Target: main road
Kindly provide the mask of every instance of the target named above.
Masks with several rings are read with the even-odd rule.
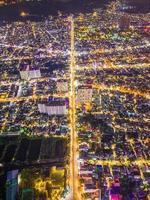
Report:
[[[78,155],[78,145],[77,140],[76,125],[76,115],[75,96],[75,65],[76,67],[75,58],[75,51],[74,42],[75,44],[74,37],[74,21],[73,16],[70,16],[70,20],[71,28],[70,32],[71,42],[70,61],[70,90],[69,94],[70,106],[69,112],[70,116],[70,131],[71,129],[70,136],[70,175],[69,180],[72,193],[71,198],[71,200],[80,200],[82,199],[81,196],[79,184],[78,171],[78,165],[77,161]]]

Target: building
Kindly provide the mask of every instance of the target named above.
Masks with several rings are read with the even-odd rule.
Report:
[[[26,199],[30,200],[33,200],[34,198],[34,193],[33,189],[27,188],[28,189],[23,189],[22,192],[22,200],[28,200]]]
[[[60,92],[68,92],[68,82],[64,80],[60,80],[58,81],[57,82],[57,91]]]
[[[128,30],[130,26],[130,19],[128,15],[122,15],[120,19],[119,20],[119,29],[125,31],[123,30]]]
[[[77,103],[81,103],[82,104],[83,103],[87,103],[91,101],[93,92],[92,86],[89,85],[85,86],[87,85],[83,86],[78,86],[77,92],[77,96],[76,101]]]
[[[65,100],[53,100],[51,101],[40,101],[38,104],[38,109],[40,113],[44,113],[50,115],[48,116],[53,115],[66,115],[67,113],[66,103]]]
[[[11,170],[13,171],[8,171],[7,173],[6,188],[6,200],[12,200],[17,198],[18,182],[18,170]]]
[[[41,73],[39,68],[37,67],[35,67],[27,65],[28,66],[25,66],[21,67],[20,72],[21,79],[28,80],[36,78],[40,78],[41,77]]]

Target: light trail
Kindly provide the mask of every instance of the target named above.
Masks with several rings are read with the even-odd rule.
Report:
[[[69,96],[70,104],[70,126],[71,131],[70,135],[71,139],[70,144],[70,184],[72,191],[72,199],[75,200],[80,200],[82,199],[81,196],[79,189],[78,171],[77,154],[77,143],[76,126],[75,127],[76,119],[76,115],[75,96],[75,58],[74,39],[74,21],[73,16],[70,16],[71,28],[71,53],[70,57],[71,55],[70,61],[71,59],[70,68],[70,92]]]
[[[125,86],[108,86],[101,84],[95,84],[97,85],[92,85],[93,90],[94,89],[103,90],[114,91],[118,91],[122,93],[130,94],[136,96],[140,96],[147,99],[150,99],[150,92],[143,92],[139,90],[129,88]]]
[[[115,159],[111,160],[99,160],[101,159],[94,161],[96,160],[88,160],[87,163],[93,165],[99,165],[108,166],[106,165],[113,166],[117,166],[115,165],[119,166],[126,165],[124,166],[129,166],[130,164],[139,166],[140,167],[144,167],[142,166],[148,165],[148,166],[150,165],[150,161],[148,160],[142,159],[138,159],[132,162],[131,163],[128,159],[127,161],[125,156],[122,160],[113,160]]]
[[[26,97],[18,97],[6,98],[2,99],[4,98],[0,98],[0,102],[4,103],[5,102],[17,102],[24,101],[37,100],[47,98],[51,96],[55,98],[61,97],[59,98],[63,97],[61,98],[66,98],[69,96],[67,95],[62,94],[64,95],[55,94],[51,94],[53,95],[49,94],[47,95],[34,95]]]
[[[110,65],[104,65],[97,63],[95,63],[99,66],[96,66],[96,70],[111,69],[129,69],[127,68],[132,69],[139,69],[150,68],[150,64],[148,63],[135,64],[117,65],[111,63]],[[78,67],[78,71],[93,70],[94,70],[94,66],[92,64],[88,66],[86,66]]]
[[[28,46],[22,45],[16,45],[6,44],[0,43],[0,47],[10,48],[21,49],[36,50],[43,52],[41,53],[45,53],[45,52],[49,54],[50,53],[48,49],[46,48],[41,48]],[[62,52],[61,50],[52,50],[51,54],[53,55],[53,54],[57,53],[58,54],[62,54]],[[64,52],[63,55],[68,55],[69,53],[67,50],[65,51],[63,51]]]
[[[61,52],[57,52],[58,53],[56,54],[54,53],[57,53],[54,51],[53,51],[50,53],[49,51],[47,55],[39,55],[41,56],[37,55],[29,56],[13,57],[3,58],[1,56],[1,61],[4,61],[2,62],[7,61],[12,61],[27,60],[31,60],[37,58],[35,59],[39,59],[52,58],[56,56],[56,55],[61,55],[63,57],[67,57],[65,56],[69,54],[68,53],[64,54],[65,53],[62,54]]]
[[[119,47],[121,48],[116,50],[112,49],[103,49],[99,48],[89,52],[88,51],[78,52],[77,53],[78,55],[82,54],[80,55],[90,55],[99,54],[114,53],[120,53],[124,52],[122,53],[126,52],[131,53],[135,50],[139,50],[145,48],[150,48],[150,44],[147,44],[143,45],[137,45],[131,48],[132,47],[128,47],[125,49],[122,47],[123,48]]]
[[[42,77],[35,79],[31,79],[30,82],[32,84],[39,83],[44,81],[55,80],[53,81],[58,81],[64,79],[62,80],[68,81],[69,79],[69,77],[62,77],[64,78],[60,77],[55,78],[47,77]],[[20,83],[20,81],[14,81],[10,82],[12,81],[6,82],[8,81],[2,81],[1,84],[1,86],[8,86],[14,84],[19,85]]]
[[[35,39],[36,39],[35,26],[33,22],[31,25],[32,26],[32,30],[34,38]]]

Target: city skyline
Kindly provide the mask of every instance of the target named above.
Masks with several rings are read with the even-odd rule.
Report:
[[[0,199],[5,200],[29,199],[34,200],[123,200],[149,200],[150,196],[149,182],[150,178],[150,156],[149,145],[150,123],[150,64],[149,60],[150,48],[149,38],[150,34],[150,17],[149,12],[141,11],[137,6],[116,0],[104,2],[92,1],[84,2],[79,10],[78,5],[70,11],[72,4],[62,7],[55,8],[55,14],[48,13],[44,16],[40,14],[35,16],[22,9],[21,13],[14,18],[3,16],[0,25],[0,137]]]

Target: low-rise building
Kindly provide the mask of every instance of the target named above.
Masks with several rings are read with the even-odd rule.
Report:
[[[20,72],[21,79],[28,80],[36,78],[40,78],[41,77],[41,73],[39,68],[37,67],[35,67],[27,65],[28,66],[25,66],[21,67]]]
[[[44,113],[50,115],[66,115],[67,113],[66,102],[63,100],[53,100],[51,101],[42,101],[38,103],[38,109],[40,113]]]
[[[68,82],[64,80],[60,80],[58,81],[57,82],[57,91],[60,92],[68,92]]]
[[[86,85],[88,86],[84,85],[86,86],[79,86],[77,90],[77,95],[76,102],[78,103],[82,103],[80,104],[84,103],[87,103],[91,101],[93,92],[92,86]]]

